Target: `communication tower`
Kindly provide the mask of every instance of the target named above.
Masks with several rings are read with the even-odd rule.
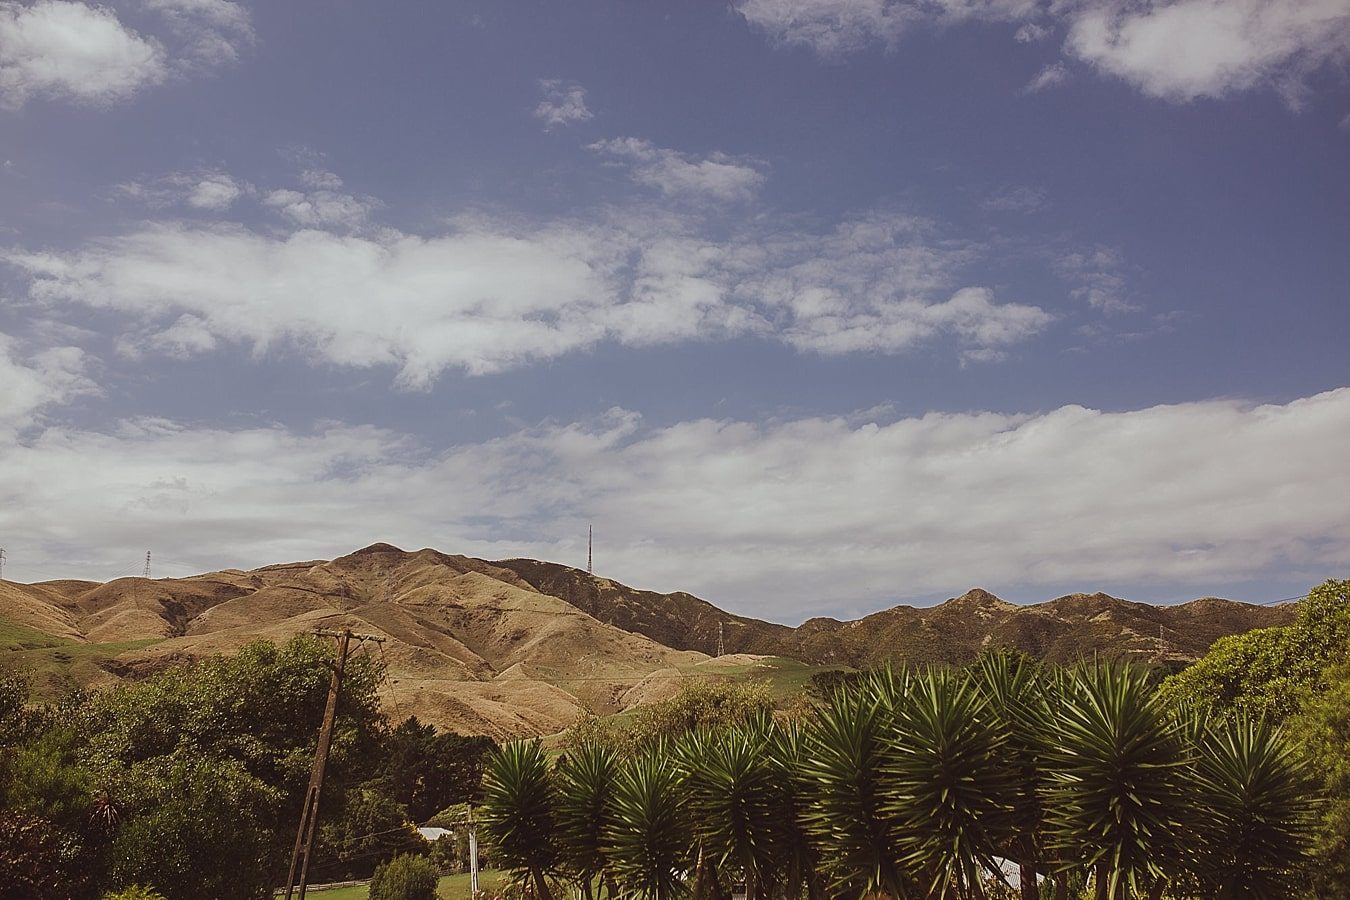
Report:
[[[143,577],[147,579],[151,578],[151,552],[147,550],[144,564]]]

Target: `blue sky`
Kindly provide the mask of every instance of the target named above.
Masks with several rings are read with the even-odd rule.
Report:
[[[1345,0],[933,0],[746,0],[734,3],[417,3],[38,0],[0,3],[0,536],[12,579],[114,576],[153,548],[159,575],[335,555],[377,540],[496,558],[523,555],[584,565],[586,524],[595,523],[599,572],[642,587],[691,590],[728,608],[783,621],[940,600],[978,584],[1019,602],[1092,589],[1155,602],[1218,594],[1259,601],[1291,596],[1350,567],[1350,471],[1342,448],[1350,434],[1350,3]]]

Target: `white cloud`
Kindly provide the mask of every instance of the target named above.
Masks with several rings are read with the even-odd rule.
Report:
[[[1110,413],[1071,406],[1036,414],[961,413],[895,419],[867,414],[758,423],[703,419],[650,429],[633,413],[616,410],[594,422],[543,426],[435,452],[402,435],[373,428],[327,425],[316,431],[193,429],[161,420],[131,422],[108,434],[53,427],[28,441],[0,440],[0,468],[26,475],[6,485],[11,501],[0,505],[0,531],[20,538],[10,555],[18,577],[105,576],[147,546],[185,572],[336,555],[375,540],[495,557],[526,555],[579,563],[584,557],[585,523],[596,522],[600,573],[640,586],[691,590],[738,609],[781,618],[878,606],[892,599],[960,591],[976,583],[1002,592],[1038,586],[1204,585],[1197,591],[1294,570],[1319,580],[1350,563],[1350,530],[1341,501],[1350,491],[1343,450],[1350,438],[1350,388],[1280,404],[1217,400]]]
[[[96,386],[84,375],[85,361],[82,351],[72,346],[51,347],[25,356],[21,354],[19,343],[11,336],[0,332],[0,439],[33,425],[43,410],[66,403],[78,395],[96,393]]]
[[[131,317],[124,341],[184,354],[229,340],[251,344],[256,352],[288,347],[341,366],[395,366],[404,386],[426,387],[448,367],[480,375],[557,357],[606,341],[632,346],[755,335],[814,353],[901,352],[933,341],[953,341],[959,349],[1006,348],[1043,330],[1051,316],[1037,306],[995,302],[989,289],[961,284],[960,270],[980,254],[978,246],[942,239],[931,224],[911,217],[880,214],[848,221],[828,233],[767,229],[757,222],[715,240],[704,235],[702,218],[638,207],[594,220],[516,221],[463,217],[446,232],[425,238],[388,229],[352,234],[307,227],[286,235],[228,224],[157,223],[68,252],[0,252],[0,256],[28,278],[30,298],[49,304],[72,304],[112,310]],[[311,221],[298,214],[310,200],[269,195],[302,226],[353,224],[337,215]]]
[[[615,138],[590,144],[590,149],[621,165],[627,166],[634,181],[640,184],[655,188],[668,197],[688,196],[726,201],[746,201],[754,196],[765,181],[760,162],[716,152],[703,158],[656,146],[648,141],[635,138]]]
[[[0,3],[0,104],[10,108],[21,107],[32,96],[49,96],[94,105],[105,105],[128,98],[142,88],[162,81],[168,74],[167,54],[159,43],[124,26],[110,9],[62,0],[41,0],[29,7],[10,2]]]
[[[1116,314],[1139,311],[1141,307],[1128,299],[1126,280],[1123,271],[1123,258],[1119,251],[1104,246],[1087,251],[1065,253],[1055,260],[1054,266],[1059,275],[1072,286],[1072,296],[1084,301],[1092,308],[1106,314]]]
[[[270,191],[263,199],[264,205],[274,210],[293,224],[308,228],[337,228],[354,229],[363,226],[376,205],[374,200],[349,194],[338,189],[342,187],[342,180],[333,173],[320,170],[308,170],[302,174],[302,180],[312,189],[306,192],[286,189]]]
[[[162,82],[171,77],[198,74],[237,60],[241,49],[254,42],[248,11],[241,4],[219,0],[144,0],[142,7],[153,15],[146,23],[157,32],[144,34],[126,26],[112,9],[71,0],[42,0],[27,6],[12,2],[0,2],[0,106],[17,109],[34,97],[48,97],[101,107],[128,99],[142,89]]]
[[[579,84],[555,79],[544,79],[539,84],[544,96],[533,111],[533,115],[545,123],[545,128],[549,130],[559,126],[565,126],[594,118],[586,103],[586,89]]]
[[[239,3],[228,0],[142,0],[145,7],[160,14],[180,44],[175,61],[179,68],[187,70],[206,70],[237,62],[242,51],[256,40],[248,10]]]
[[[1036,41],[1061,28],[1066,32],[1065,56],[1088,63],[1101,72],[1124,80],[1149,95],[1179,102],[1214,97],[1263,86],[1277,89],[1292,106],[1302,101],[1307,76],[1325,66],[1344,65],[1350,58],[1350,6],[1343,0],[1163,0],[1147,3],[1130,0],[1073,0],[1045,3],[1028,0],[744,0],[735,7],[752,24],[780,43],[808,46],[827,59],[875,44],[893,48],[905,29],[920,23],[941,27],[969,21],[1006,22],[1017,26],[1013,37],[1020,42]],[[1061,64],[1051,64],[1027,88],[1036,90],[1062,82],[1068,73]]]
[[[1327,64],[1350,61],[1350,5],[1343,0],[1180,0],[1143,6],[1115,3],[1084,9],[1073,17],[1065,47],[1070,53],[1156,97],[1179,101],[1218,97],[1262,84],[1274,84],[1291,102],[1298,102],[1305,75]]]
[[[255,187],[218,169],[203,169],[198,171],[173,173],[155,179],[123,183],[117,186],[116,193],[146,204],[152,208],[159,209],[178,204],[183,204],[194,209],[212,212],[223,212],[243,197],[255,193]]]
[[[1044,67],[1023,87],[1023,93],[1037,93],[1063,84],[1070,80],[1071,76],[1068,67],[1057,61]]]

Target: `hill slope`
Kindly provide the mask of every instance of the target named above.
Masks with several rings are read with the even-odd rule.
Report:
[[[987,646],[1011,646],[1052,661],[1066,661],[1092,653],[1125,653],[1154,660],[1183,661],[1197,658],[1219,636],[1289,621],[1292,607],[1259,607],[1210,598],[1172,607],[1156,607],[1098,594],[1075,594],[1031,606],[1012,605],[979,588],[930,609],[899,606],[853,621],[816,618],[796,628],[730,614],[688,593],[651,593],[559,564],[520,559],[493,562],[427,550],[407,552],[383,543],[335,559],[271,565],[250,571],[227,570],[181,579],[124,578],[105,583],[65,580],[26,585],[0,581],[0,644],[7,665],[32,668],[48,691],[113,681],[205,655],[230,652],[257,638],[280,640],[319,628],[349,628],[386,637],[380,649],[389,667],[391,705],[443,727],[498,736],[548,733],[568,726],[584,709],[607,715],[669,694],[683,677],[747,672],[746,656],[713,661],[720,627],[728,653],[786,657],[819,667],[862,666],[886,660],[963,663]],[[810,673],[796,665],[794,679]]]
[[[1059,663],[1094,654],[1127,652],[1149,660],[1186,661],[1197,659],[1221,636],[1290,622],[1293,606],[1259,606],[1209,597],[1170,607],[1131,602],[1104,594],[1072,594],[1035,605],[1014,605],[978,588],[933,607],[896,606],[853,621],[814,618],[795,628],[734,615],[688,593],[661,594],[640,590],[560,564],[511,558],[493,564],[511,571],[538,590],[562,598],[600,620],[645,635],[668,646],[714,654],[720,622],[727,652],[778,655],[812,663],[863,666],[888,660],[963,663],[973,659],[984,646],[1008,646]]]

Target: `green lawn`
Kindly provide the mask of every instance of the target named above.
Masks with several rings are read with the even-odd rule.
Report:
[[[125,651],[143,648],[161,642],[160,638],[112,643],[86,643],[54,636],[5,619],[0,619],[0,671],[24,671],[32,677],[34,693],[40,698],[52,698],[97,679],[101,674],[101,664]]]
[[[444,900],[469,900],[469,877],[468,873],[441,877],[438,888],[438,896]],[[323,900],[367,900],[369,893],[368,884],[320,891],[307,890],[307,896],[312,895]],[[493,891],[504,882],[507,873],[497,870],[480,871],[480,891]]]

